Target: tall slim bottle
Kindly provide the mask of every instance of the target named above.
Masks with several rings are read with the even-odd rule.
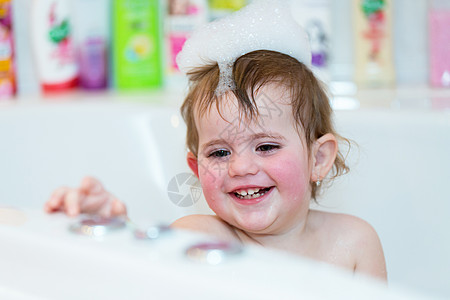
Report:
[[[355,51],[356,56],[355,67],[355,82],[362,87],[387,87],[395,85],[395,75],[393,61],[393,54],[392,47],[393,43],[392,28],[392,0],[353,0]]]
[[[414,4],[411,6],[411,0],[395,0],[394,4],[394,56],[396,75],[396,80],[399,85],[423,85],[427,83],[428,75],[428,45],[427,40],[428,36],[427,19],[427,4],[428,0],[414,0]]]
[[[433,0],[431,3],[429,13],[429,32],[430,66],[430,81],[432,86],[437,87],[450,87],[450,0]]]
[[[292,2],[291,8],[295,19],[306,31],[309,37],[312,55],[312,70],[318,78],[325,82],[330,82],[330,76],[329,68],[330,58],[331,21],[331,5],[330,0],[297,0]]]
[[[167,15],[165,19],[166,39],[167,78],[166,83],[168,87],[174,87],[181,86],[185,87],[184,76],[179,72],[176,60],[177,55],[181,50],[185,42],[190,36],[195,29],[207,23],[208,19],[208,6],[206,0],[169,0],[168,3]]]
[[[40,84],[37,76],[36,65],[33,59],[31,23],[31,12],[29,8],[30,4],[30,0],[12,0],[13,9],[12,7],[14,31],[14,42],[15,48],[14,54],[16,75],[17,95],[22,101],[26,99],[33,99],[30,97],[23,97],[27,95],[36,95],[40,93]]]

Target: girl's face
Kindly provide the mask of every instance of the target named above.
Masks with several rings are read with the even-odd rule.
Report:
[[[284,93],[284,89],[271,84],[260,89],[256,99],[260,116],[251,121],[239,118],[240,113],[236,98],[230,93],[224,97],[219,115],[215,105],[202,116],[196,116],[196,123],[199,136],[198,167],[198,175],[204,194],[209,206],[218,216],[231,225],[247,232],[266,234],[278,234],[288,232],[306,220],[306,216],[309,206],[311,192],[310,188],[311,172],[310,162],[303,135],[299,135],[295,127],[289,98]]]

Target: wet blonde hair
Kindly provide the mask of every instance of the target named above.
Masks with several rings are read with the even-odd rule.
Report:
[[[297,60],[287,55],[277,52],[265,50],[257,50],[244,55],[238,58],[233,65],[233,78],[236,87],[231,91],[237,99],[241,114],[251,120],[259,115],[255,99],[259,89],[269,83],[279,83],[290,93],[292,110],[296,128],[299,133],[303,131],[308,151],[311,154],[311,147],[316,140],[327,133],[333,134],[340,141],[345,141],[348,145],[348,140],[337,134],[332,121],[332,110],[330,106],[328,97],[322,85],[308,68]],[[215,91],[219,81],[219,68],[217,63],[211,63],[197,68],[187,74],[190,85],[189,91],[181,108],[181,113],[187,125],[187,137],[186,142],[188,148],[197,158],[198,154],[199,140],[197,128],[195,122],[195,115],[197,111],[201,117],[214,103],[220,114],[220,103],[224,96],[217,96]],[[330,178],[330,180],[349,171],[342,153],[338,151]],[[320,186],[311,181],[312,198],[316,199]]]

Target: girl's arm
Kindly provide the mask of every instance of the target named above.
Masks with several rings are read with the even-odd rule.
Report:
[[[78,188],[62,187],[55,190],[48,201],[44,204],[44,210],[49,213],[60,211],[64,212],[69,216],[76,216],[82,213],[87,213],[100,215],[104,217],[118,216],[127,214],[126,206],[106,190],[104,188],[100,181],[92,177],[85,177]]]
[[[387,282],[387,273],[385,259],[382,246],[379,237],[373,227],[363,220],[359,220],[356,232],[356,241],[355,245],[356,257],[355,272],[368,275],[382,280]]]

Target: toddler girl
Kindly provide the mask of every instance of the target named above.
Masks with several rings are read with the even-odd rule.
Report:
[[[349,215],[328,213],[309,209],[310,202],[318,195],[323,179],[330,180],[348,170],[337,146],[341,138],[334,130],[329,101],[321,85],[309,68],[310,54],[304,31],[293,22],[288,9],[280,7],[277,0],[257,1],[237,14],[209,25],[198,32],[187,42],[178,60],[180,68],[189,77],[190,89],[181,109],[187,127],[188,165],[200,181],[206,201],[216,215],[190,215],[174,221],[173,227],[204,232],[225,239],[247,244],[255,244],[287,251],[376,277],[386,279],[386,271],[383,251],[377,235],[371,226],[361,219]],[[86,212],[97,213],[108,216],[126,214],[125,205],[108,193],[96,179],[87,177],[78,189],[62,188],[55,191],[45,207],[48,212],[64,210],[70,215]],[[210,48],[205,43],[204,36],[212,36],[209,40]],[[252,27],[266,30],[252,32]],[[246,39],[241,30],[251,36]],[[296,45],[288,45],[295,38]]]

